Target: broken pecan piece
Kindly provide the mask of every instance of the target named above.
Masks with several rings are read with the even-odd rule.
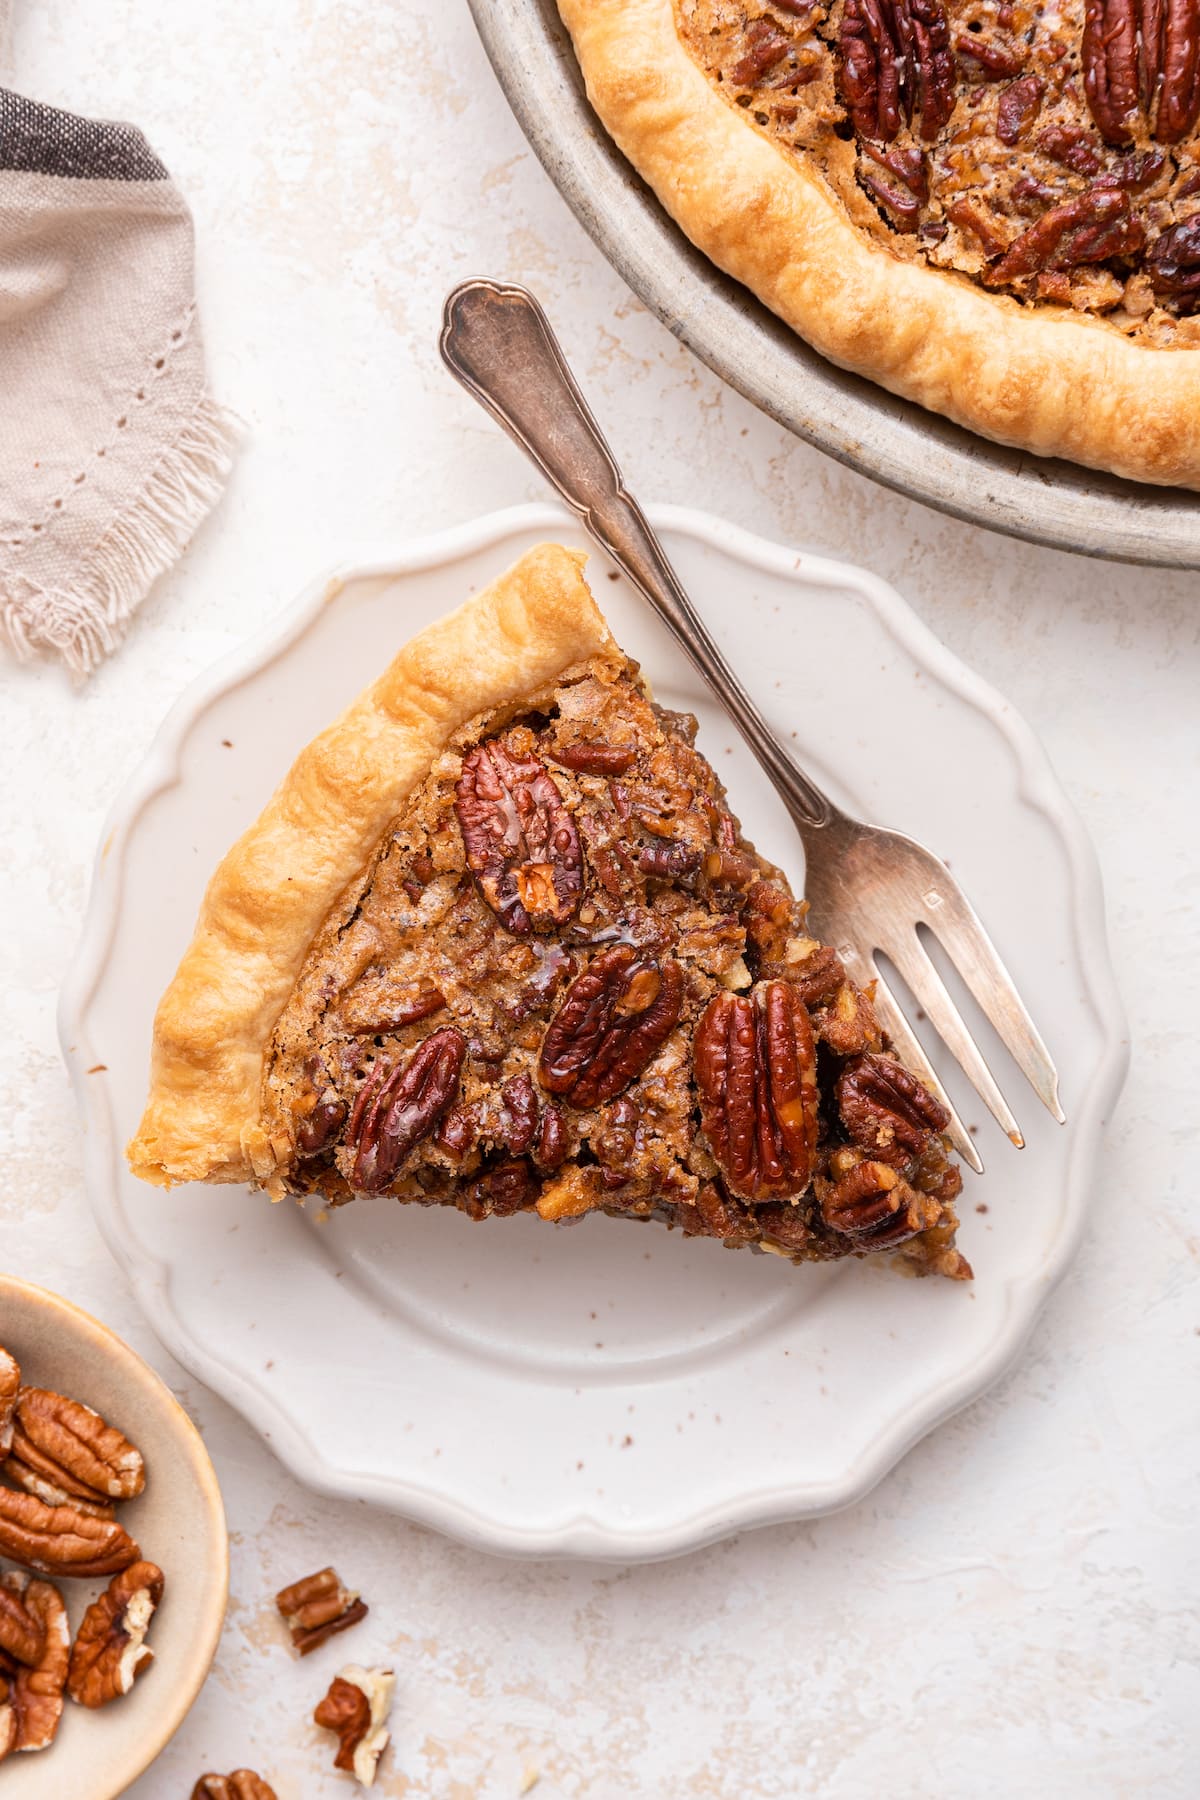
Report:
[[[358,1665],[348,1665],[333,1681],[325,1697],[314,1711],[314,1723],[338,1735],[339,1745],[334,1767],[354,1774],[359,1783],[368,1787],[373,1784],[378,1763],[390,1735],[384,1724],[390,1709],[395,1678],[391,1670],[364,1668]]]
[[[278,1800],[275,1791],[255,1772],[242,1768],[229,1775],[206,1774],[200,1777],[192,1792],[190,1800]]]
[[[1169,228],[1151,244],[1146,257],[1146,264],[1153,290],[1157,294],[1170,297],[1182,303],[1182,310],[1190,311],[1200,303],[1200,212]]]
[[[1087,177],[1095,175],[1101,167],[1101,157],[1087,133],[1081,129],[1069,126],[1051,125],[1041,131],[1036,140],[1036,147],[1048,157],[1074,172]]]
[[[949,1123],[949,1112],[919,1080],[892,1058],[867,1053],[848,1062],[838,1076],[835,1092],[840,1117],[850,1139],[879,1161],[901,1166],[922,1155],[932,1138],[944,1131]]]
[[[634,747],[591,742],[578,741],[557,749],[554,753],[556,761],[574,772],[607,777],[618,776],[628,771],[636,759]]]
[[[391,1066],[381,1060],[376,1063],[358,1095],[347,1127],[346,1144],[354,1150],[353,1181],[361,1193],[381,1193],[416,1144],[432,1132],[457,1095],[467,1048],[464,1037],[455,1027],[444,1027],[424,1040],[407,1060]]]
[[[865,1248],[890,1248],[916,1235],[941,1214],[936,1202],[924,1200],[891,1166],[879,1160],[863,1160],[851,1166],[822,1198],[822,1213],[827,1225],[836,1232],[860,1240]]]
[[[95,1710],[129,1693],[135,1682],[154,1659],[154,1652],[145,1641],[154,1614],[160,1604],[164,1589],[163,1572],[153,1563],[139,1561],[113,1578],[105,1593],[91,1604],[83,1617],[70,1658],[66,1689],[73,1702]]]
[[[809,1016],[793,985],[777,981],[757,985],[749,995],[719,994],[709,1003],[697,1027],[694,1057],[702,1123],[712,1151],[732,1194],[751,1201],[797,1197],[807,1189],[812,1175],[818,1132],[818,1099],[815,1046]]]
[[[1028,48],[1023,45],[1006,44],[969,34],[963,34],[955,41],[955,50],[961,55],[966,55],[978,63],[984,79],[990,81],[1008,80],[1019,75],[1028,58]]]
[[[113,1520],[88,1513],[72,1505],[49,1506],[32,1494],[0,1488],[0,1554],[23,1566],[50,1575],[91,1576],[115,1574],[140,1559],[140,1549],[126,1531]]]
[[[1001,142],[1013,147],[1038,114],[1045,90],[1045,83],[1036,76],[1030,75],[1015,81],[1001,95],[998,103],[996,133]]]
[[[896,137],[902,120],[911,125],[915,116],[919,117],[919,136],[931,142],[952,115],[955,102],[955,71],[946,15],[939,0],[846,0],[839,36],[838,86],[849,117],[861,138],[888,143]]]
[[[14,1664],[8,1678],[7,1706],[12,1712],[11,1749],[32,1753],[50,1747],[57,1733],[63,1710],[63,1698],[70,1652],[70,1630],[66,1607],[58,1590],[49,1582],[10,1572],[0,1578],[0,1585],[19,1599],[27,1611],[37,1619],[43,1632],[43,1645],[36,1663],[29,1666]]]
[[[534,929],[561,924],[576,911],[583,891],[583,855],[576,826],[551,775],[536,754],[516,751],[495,740],[480,744],[465,757],[455,796],[455,808],[462,834],[468,864],[487,903],[508,932],[524,936]]]
[[[276,1605],[288,1628],[294,1646],[303,1658],[335,1635],[347,1630],[367,1616],[368,1608],[357,1591],[346,1590],[334,1568],[328,1567],[281,1590],[276,1597]]]
[[[1121,188],[1097,185],[1051,209],[1021,234],[998,260],[983,271],[983,280],[988,287],[1000,287],[1046,269],[1062,270],[1131,253],[1145,244],[1145,230],[1140,219],[1133,215],[1128,194]]]
[[[631,944],[619,944],[599,953],[568,989],[544,1036],[537,1070],[542,1087],[582,1111],[612,1099],[640,1075],[662,1047],[680,1016],[683,994],[683,971],[672,958],[660,962]]]
[[[19,1364],[9,1352],[0,1345],[0,1463],[4,1460],[11,1448],[13,1424],[17,1399],[21,1384],[21,1374]]]
[[[499,1134],[512,1156],[519,1157],[529,1150],[538,1128],[539,1112],[538,1098],[531,1078],[523,1073],[505,1082],[500,1090],[501,1108]]]
[[[12,1455],[42,1480],[42,1496],[50,1504],[64,1504],[74,1500],[97,1503],[133,1499],[145,1489],[145,1469],[141,1454],[120,1431],[85,1404],[44,1388],[23,1387],[17,1399]]]

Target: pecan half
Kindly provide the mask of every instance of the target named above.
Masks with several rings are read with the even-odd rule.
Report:
[[[1146,265],[1154,293],[1180,301],[1181,310],[1190,311],[1200,304],[1200,212],[1167,229],[1151,244],[1146,257]]]
[[[229,1775],[206,1774],[200,1777],[192,1791],[190,1800],[278,1800],[275,1791],[255,1772],[242,1768]]]
[[[85,1512],[71,1505],[49,1506],[32,1494],[0,1488],[0,1554],[23,1566],[50,1575],[90,1576],[115,1574],[141,1558],[139,1548],[126,1531],[113,1520]]]
[[[1132,212],[1129,197],[1123,189],[1097,185],[1051,209],[1019,236],[999,259],[982,272],[984,283],[990,287],[1002,286],[1046,269],[1065,270],[1083,264],[1099,262],[1140,249],[1145,241],[1145,228]]]
[[[797,1197],[807,1189],[812,1175],[818,1132],[818,1099],[815,1045],[808,1014],[793,985],[779,981],[757,985],[749,995],[719,994],[708,1005],[697,1027],[694,1056],[702,1125],[730,1192],[751,1201]]]
[[[1085,0],[1081,56],[1087,105],[1104,139],[1111,144],[1127,144],[1134,136],[1143,117],[1160,143],[1177,143],[1192,130],[1200,113],[1200,0]]]
[[[90,1605],[82,1620],[70,1658],[66,1690],[74,1702],[95,1710],[126,1694],[153,1660],[154,1653],[145,1640],[164,1591],[164,1577],[158,1566],[141,1560],[114,1577],[105,1593]]]
[[[520,753],[495,740],[480,744],[465,756],[454,803],[470,868],[483,895],[505,929],[517,936],[565,922],[577,909],[583,889],[583,855],[576,826],[551,775],[533,752]]]
[[[70,1652],[70,1631],[67,1611],[60,1593],[50,1582],[12,1573],[0,1577],[0,1584],[19,1599],[25,1608],[41,1623],[44,1644],[35,1665],[14,1665],[8,1679],[7,1705],[13,1711],[12,1749],[33,1753],[49,1747],[56,1737],[63,1710],[63,1697]]]
[[[670,958],[660,962],[631,944],[619,944],[599,953],[568,989],[544,1036],[537,1072],[543,1087],[582,1111],[614,1098],[642,1073],[665,1042],[680,1016],[683,996],[682,966]]]
[[[865,1249],[890,1248],[916,1235],[941,1214],[937,1203],[923,1199],[889,1164],[876,1160],[862,1160],[851,1167],[822,1198],[822,1213],[827,1225],[836,1232],[857,1239]]]
[[[1015,81],[1001,94],[997,107],[997,136],[1005,145],[1014,146],[1036,117],[1040,109],[1046,83],[1036,76],[1030,75]]]
[[[847,1063],[837,1078],[835,1094],[840,1117],[850,1139],[879,1161],[901,1166],[920,1156],[933,1138],[947,1128],[950,1113],[920,1081],[892,1058],[867,1053]]]
[[[447,1004],[445,997],[436,986],[426,986],[385,1000],[377,993],[371,995],[370,990],[358,997],[357,1003],[352,999],[343,1010],[343,1019],[348,1029],[358,1035],[372,1035],[398,1032],[408,1025],[429,1017],[445,1008]]]
[[[141,1453],[118,1430],[87,1405],[52,1391],[34,1387],[23,1387],[17,1399],[12,1455],[43,1481],[43,1497],[51,1504],[63,1504],[73,1500],[103,1503],[134,1498],[145,1489],[145,1469]]]
[[[910,125],[919,116],[919,136],[931,142],[952,115],[955,102],[955,71],[946,15],[939,0],[846,0],[839,35],[838,87],[849,116],[860,137],[888,143],[896,137],[902,120]]]
[[[353,1182],[366,1195],[384,1190],[415,1145],[432,1132],[458,1092],[467,1046],[460,1031],[446,1026],[425,1039],[406,1061],[390,1066],[379,1060],[357,1096],[346,1133],[346,1142],[354,1151]]]
[[[314,1711],[314,1722],[320,1727],[334,1732],[340,1741],[333,1767],[352,1773],[363,1786],[372,1786],[379,1760],[389,1740],[389,1734],[384,1723],[390,1709],[394,1685],[393,1672],[385,1669],[366,1669],[358,1665],[348,1665],[333,1681],[325,1697]]]
[[[331,1637],[350,1628],[367,1616],[368,1608],[357,1591],[346,1590],[334,1568],[328,1567],[281,1590],[276,1597],[276,1605],[288,1628],[294,1646],[302,1657],[308,1655]]]
[[[45,1633],[43,1622],[26,1607],[20,1593],[11,1586],[0,1584],[0,1652],[19,1664],[36,1665],[42,1654]]]
[[[11,1448],[13,1423],[17,1398],[21,1384],[21,1375],[18,1361],[0,1345],[0,1463],[7,1456]]]

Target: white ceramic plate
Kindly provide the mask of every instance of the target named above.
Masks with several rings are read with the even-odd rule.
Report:
[[[15,1278],[0,1275],[0,1341],[19,1360],[26,1383],[49,1387],[87,1402],[126,1432],[145,1457],[148,1484],[142,1496],[118,1509],[118,1516],[148,1559],[163,1568],[167,1587],[147,1638],[156,1658],[129,1695],[96,1712],[67,1703],[55,1743],[42,1753],[11,1755],[0,1772],[0,1788],[7,1800],[115,1800],[149,1765],[178,1728],[198,1694],[213,1659],[225,1612],[228,1578],[228,1548],[222,1501],[210,1458],[195,1427],[158,1376],[109,1329],[62,1298]],[[87,1605],[108,1585],[104,1578],[59,1581],[75,1635]]]
[[[655,515],[686,585],[767,714],[837,801],[911,833],[948,858],[989,923],[1057,1058],[1069,1127],[1055,1127],[996,1049],[1029,1143],[1015,1153],[954,1074],[947,1079],[977,1129],[988,1175],[967,1182],[963,1244],[978,1273],[973,1286],[910,1280],[861,1264],[811,1271],[605,1217],[557,1230],[529,1217],[477,1225],[452,1212],[361,1202],[328,1219],[230,1187],[157,1192],[130,1178],[120,1152],[141,1111],[153,1007],[187,941],[205,880],[232,839],[254,818],[297,750],[378,671],[399,644],[546,535],[581,543],[579,527],[554,508],[497,515],[317,583],[272,633],[226,660],[181,700],[114,812],[102,844],[83,945],[62,1001],[61,1035],[87,1122],[89,1183],[99,1222],[157,1332],[185,1364],[244,1412],[297,1475],[325,1491],[378,1502],[492,1550],[642,1559],[685,1550],[744,1526],[833,1510],[864,1494],[922,1434],[979,1393],[1012,1360],[1082,1230],[1101,1126],[1119,1090],[1125,1062],[1123,1022],[1110,975],[1098,874],[1082,831],[1032,735],[1002,700],[952,658],[892,590],[865,572],[774,546],[704,516],[666,508]],[[750,836],[801,878],[800,846],[751,758],[646,606],[594,556],[590,579],[620,641],[643,662],[660,700],[700,715],[702,744],[725,778]]]

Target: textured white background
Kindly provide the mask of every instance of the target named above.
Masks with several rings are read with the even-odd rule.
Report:
[[[258,1766],[285,1800],[324,1800],[347,1789],[306,1718],[338,1649],[296,1665],[281,1642],[268,1599],[278,1583],[332,1557],[367,1589],[374,1615],[344,1646],[394,1659],[399,1678],[395,1741],[377,1792],[452,1800],[503,1800],[536,1768],[539,1800],[765,1800],[778,1796],[1192,1796],[1200,1792],[1197,1479],[1197,946],[1200,582],[1017,546],[892,497],[792,440],[711,378],[629,295],[574,224],[513,125],[459,0],[15,0],[7,63],[14,84],[41,99],[141,123],[195,205],[201,303],[217,394],[245,417],[248,435],[227,497],[178,569],[155,590],[122,653],[79,694],[54,669],[1,667],[0,1141],[4,1170],[1,1263],[96,1310],[165,1373],[205,1431],[226,1495],[233,1537],[233,1600],[215,1674],[179,1736],[131,1793],[139,1800],[182,1798],[202,1769]],[[930,1439],[861,1507],[814,1525],[759,1533],[663,1567],[508,1566],[362,1508],[325,1504],[294,1483],[228,1408],[187,1380],[149,1336],[91,1225],[81,1182],[77,1127],[54,1036],[55,995],[77,935],[94,843],[106,808],[168,706],[194,674],[273,614],[317,569],[364,548],[539,494],[521,460],[440,371],[434,340],[443,292],[468,272],[524,277],[542,294],[640,492],[719,511],[768,536],[858,558],[895,583],[953,649],[1014,700],[1039,731],[1099,846],[1116,957],[1134,1034],[1133,1072],[1102,1163],[1089,1239],[1018,1368],[990,1396]],[[47,1758],[45,1800],[61,1797]]]

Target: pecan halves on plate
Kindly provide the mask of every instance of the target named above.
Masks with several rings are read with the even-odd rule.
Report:
[[[731,1193],[749,1201],[795,1198],[807,1190],[812,1174],[818,1134],[818,1099],[815,1044],[807,1011],[791,984],[775,981],[759,985],[748,995],[718,994],[709,1004],[697,1027],[694,1056],[702,1122],[710,1147]]]
[[[345,1588],[334,1568],[328,1567],[281,1590],[276,1597],[276,1605],[288,1628],[294,1646],[301,1657],[306,1656],[334,1635],[347,1630],[367,1616],[368,1608],[358,1593]]]
[[[10,1749],[34,1753],[50,1746],[56,1737],[63,1710],[63,1698],[70,1653],[70,1632],[67,1611],[60,1592],[50,1582],[12,1573],[0,1577],[0,1586],[19,1599],[27,1611],[38,1620],[44,1640],[37,1661],[31,1665],[13,1664],[7,1679],[8,1692],[5,1707],[11,1709]],[[0,1720],[0,1737],[5,1733]]]
[[[956,76],[946,14],[939,0],[846,0],[839,36],[838,88],[852,123],[861,137],[887,143],[896,137],[902,121],[910,125],[919,117],[919,136],[931,142],[953,114]]]
[[[140,1559],[139,1547],[117,1522],[70,1505],[50,1506],[31,1494],[0,1488],[0,1556],[49,1575],[90,1576],[118,1573]]]
[[[53,1505],[79,1501],[103,1504],[137,1497],[145,1488],[145,1470],[142,1456],[123,1434],[88,1406],[50,1390],[25,1386],[18,1395],[12,1449],[13,1458],[40,1479],[39,1496]]]
[[[498,740],[480,744],[465,756],[454,801],[469,866],[487,903],[508,931],[518,936],[564,923],[576,911],[583,891],[583,855],[577,828],[550,773],[535,754],[516,752]]]
[[[190,1800],[277,1800],[276,1793],[259,1774],[247,1769],[240,1769],[229,1775],[207,1774],[200,1777],[192,1791]]]
[[[416,1144],[432,1132],[457,1095],[466,1052],[466,1041],[457,1029],[446,1026],[425,1039],[406,1061],[390,1066],[382,1061],[376,1063],[357,1097],[347,1129],[346,1142],[354,1151],[353,1180],[359,1191],[368,1194],[383,1191]]]
[[[546,1032],[539,1057],[538,1076],[543,1087],[581,1111],[615,1098],[645,1069],[664,1044],[678,1020],[683,1000],[683,970],[672,958],[660,962],[631,944],[620,944],[599,953],[579,977],[572,982]]]
[[[393,1671],[384,1669],[368,1669],[351,1664],[341,1671],[313,1713],[314,1723],[338,1735],[339,1744],[333,1767],[352,1773],[360,1784],[368,1787],[373,1784],[379,1760],[390,1738],[385,1723],[390,1709],[394,1685]]]
[[[104,1593],[85,1611],[70,1658],[67,1687],[71,1700],[87,1708],[97,1709],[126,1694],[153,1660],[154,1653],[145,1640],[164,1591],[164,1576],[157,1566],[143,1560],[117,1575]]]
[[[918,1079],[893,1059],[869,1053],[848,1062],[838,1076],[835,1092],[840,1118],[851,1140],[878,1160],[899,1166],[918,1158],[933,1138],[947,1128],[950,1113]]]

